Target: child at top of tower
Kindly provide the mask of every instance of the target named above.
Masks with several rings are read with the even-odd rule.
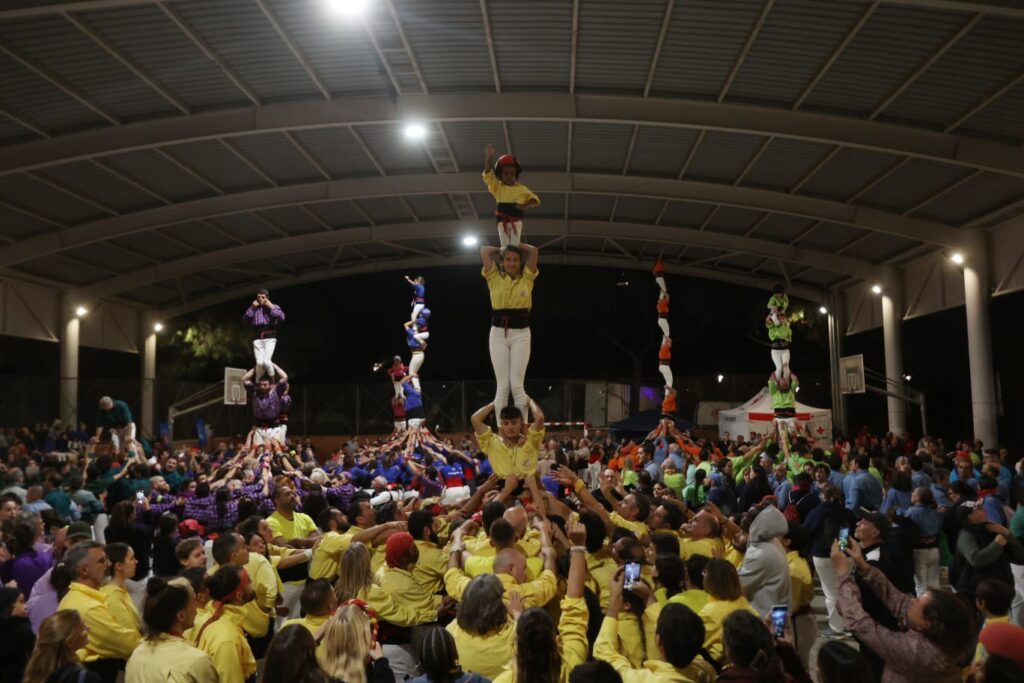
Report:
[[[411,304],[411,312],[410,321],[414,323],[425,306],[425,279],[422,275],[411,278],[405,275],[405,279],[413,289],[413,298]]]
[[[789,302],[788,296],[783,285],[779,284],[773,289],[773,293],[767,304],[770,314],[771,321],[775,325],[781,325],[779,315],[785,315],[787,311]]]
[[[485,150],[486,156],[483,179],[489,191],[496,200],[495,218],[498,222],[499,243],[502,249],[510,245],[519,246],[523,228],[524,209],[540,205],[540,200],[529,188],[518,181],[523,169],[515,156],[508,154],[501,155],[495,162],[496,151],[494,145],[488,145]]]

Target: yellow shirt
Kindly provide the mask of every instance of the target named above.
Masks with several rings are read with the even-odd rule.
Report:
[[[109,583],[101,587],[100,591],[107,596],[107,607],[111,614],[118,623],[128,626],[141,633],[141,619],[136,607],[130,595],[126,589],[114,583]]]
[[[414,542],[419,552],[419,558],[413,568],[412,577],[429,593],[436,593],[440,591],[443,585],[443,579],[446,571],[450,553],[431,542],[419,540]]]
[[[293,625],[299,625],[307,629],[315,639],[317,634],[320,629],[333,615],[316,616],[308,615],[302,618],[291,619],[284,622],[282,628]],[[316,653],[319,658],[323,653],[323,642],[317,643]]]
[[[466,548],[472,555],[490,557],[494,557],[496,553],[494,546],[490,544],[490,539],[484,531],[480,531],[475,537],[465,538],[464,543]],[[526,533],[524,537],[517,542],[516,546],[528,557],[535,557],[540,555],[541,548],[540,535],[536,529],[531,528]]]
[[[502,438],[488,427],[484,433],[476,435],[480,449],[487,455],[495,474],[504,477],[513,475],[520,477],[536,474],[539,448],[544,439],[545,432],[543,428],[536,431],[532,425],[528,430],[528,435],[523,445],[516,444],[511,447],[507,446]]]
[[[275,610],[278,581],[277,574],[266,558],[250,552],[250,560],[245,567],[250,576],[255,595],[254,599],[241,605],[228,605],[223,609],[237,613],[240,617],[243,630],[253,638],[262,638],[268,633],[270,621],[270,613]],[[220,566],[214,563],[208,576],[215,574]],[[192,630],[198,635],[199,629],[199,615]],[[208,614],[212,615],[214,609],[211,600]],[[268,596],[271,601],[266,609],[263,605],[267,604]],[[268,574],[268,569],[273,575],[273,580]]]
[[[727,539],[723,539],[724,549],[725,547],[724,558],[732,564],[738,569],[741,567],[744,557],[744,553],[735,547],[731,541]]]
[[[492,265],[490,271],[482,270],[482,274],[486,281],[488,286],[492,310],[507,309],[524,309],[528,310],[532,308],[532,291],[539,272],[524,264],[522,270],[522,275],[514,278],[505,274],[496,266]]]
[[[588,620],[588,612],[584,598],[566,598],[560,602],[561,614],[558,627],[558,646],[561,653],[562,666],[558,679],[559,683],[566,683],[572,670],[587,660],[588,654],[587,626]],[[517,679],[514,658],[499,675],[493,679],[493,683],[515,683]]]
[[[194,621],[194,625],[183,633],[183,638],[190,644],[194,646],[197,644],[198,634],[201,627],[212,615],[214,608],[214,602],[211,600],[202,606],[197,606],[197,613]]]
[[[713,551],[717,550],[724,557],[724,545],[721,538],[714,537],[710,537],[699,539],[691,539],[681,535],[680,540],[680,557],[684,562],[694,555],[702,555],[709,558],[713,557]]]
[[[722,629],[725,618],[733,612],[744,609],[760,618],[759,614],[750,604],[745,597],[741,597],[734,601],[718,600],[710,596],[708,602],[702,609],[699,614],[705,625],[705,640],[704,645],[709,654],[717,661],[722,660],[724,653],[722,637]]]
[[[536,607],[543,607],[557,594],[558,584],[557,578],[553,571],[545,569],[537,580],[521,584],[516,583],[513,577],[507,574],[496,574],[504,588],[504,601],[508,601],[510,593],[514,591],[519,593],[525,608]],[[445,575],[445,584],[448,594],[455,600],[459,601],[471,580],[462,569],[452,567],[448,569]]]
[[[464,671],[477,673],[492,680],[501,673],[508,662],[514,658],[516,638],[515,622],[510,616],[507,622],[499,631],[483,636],[471,634],[463,630],[456,621],[451,622],[446,628],[455,641],[460,663]]]
[[[488,190],[498,203],[511,203],[525,205],[533,201],[539,205],[540,199],[529,188],[517,181],[512,185],[507,185],[500,180],[490,168],[483,172],[482,176]]]
[[[359,597],[367,602],[372,609],[376,612],[381,620],[400,627],[410,627],[421,624],[429,623],[437,619],[436,609],[431,611],[420,610],[400,602],[376,584],[371,584],[368,590]]]
[[[993,616],[983,620],[979,633],[987,625],[1001,623],[1010,623],[1010,615],[1009,614],[1002,616]],[[988,654],[984,646],[979,642],[976,646],[975,654],[972,660],[972,665],[987,658]]]
[[[88,641],[85,647],[77,651],[77,655],[81,661],[88,663],[101,659],[128,659],[134,651],[141,639],[140,632],[117,621],[108,608],[106,594],[76,581],[71,583],[68,592],[60,602],[58,609],[68,609],[77,611],[89,628]]]
[[[814,597],[814,586],[810,566],[807,560],[799,555],[798,551],[788,551],[787,556],[791,576],[792,606],[794,612],[811,603]]]
[[[263,611],[272,612],[275,608],[278,592],[279,579],[276,571],[267,558],[256,553],[250,553],[250,558],[245,567],[253,586],[255,593],[255,602]]]
[[[624,683],[713,683],[716,679],[716,673],[713,667],[698,654],[686,668],[679,669],[664,661],[649,659],[640,667],[631,666],[627,658],[617,651],[619,621],[613,618],[605,617],[594,647],[594,658],[608,662],[620,675]]]
[[[288,541],[308,538],[311,533],[318,531],[315,523],[308,515],[298,512],[293,512],[293,519],[289,520],[276,511],[266,519],[274,538],[281,537]]]
[[[650,535],[650,530],[646,523],[641,521],[631,521],[624,518],[617,512],[611,512],[609,516],[614,526],[626,529],[634,534],[639,538],[643,538]]]
[[[343,534],[333,531],[323,534],[318,545],[314,550],[309,569],[309,579],[335,579],[338,574],[342,554],[348,549],[355,534],[350,531]],[[356,526],[351,529],[358,529]]]
[[[181,638],[169,635],[161,635],[152,640],[144,640],[136,649],[127,662],[124,683],[217,683],[220,679],[212,661],[208,655]]]
[[[587,584],[598,598],[601,605],[602,611],[606,611],[609,603],[609,587],[611,579],[619,567],[607,550],[602,549],[596,554],[587,553],[587,569],[588,573]]]
[[[692,589],[677,594],[669,598],[667,602],[682,604],[690,609],[698,615],[708,601],[709,597],[708,593],[699,589]]]
[[[243,683],[256,672],[256,662],[241,626],[242,617],[239,613],[225,610],[223,614],[204,629],[200,637],[198,647],[209,656],[220,678],[220,683]]]
[[[414,609],[424,614],[432,612],[433,616],[426,624],[437,620],[437,612],[442,600],[441,596],[429,593],[421,584],[416,581],[411,572],[395,567],[385,569],[380,584],[381,589],[397,601]]]
[[[492,574],[495,556],[473,556],[466,559],[464,568],[467,575],[473,577],[484,574]],[[526,560],[526,576],[528,581],[532,581],[538,579],[544,567],[544,562],[542,558],[538,557],[528,557]]]

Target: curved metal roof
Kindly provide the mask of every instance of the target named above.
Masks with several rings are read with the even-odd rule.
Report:
[[[524,181],[543,197],[526,222],[529,239],[545,246],[545,261],[622,268],[643,267],[663,250],[674,272],[758,286],[785,279],[793,291],[817,299],[828,289],[889,278],[900,265],[931,251],[956,248],[976,232],[1024,212],[1024,11],[1017,2],[745,0],[368,0],[368,15],[359,20],[332,15],[326,0],[101,0],[74,2],[6,1],[0,14],[0,274],[57,284],[85,299],[113,298],[173,315],[246,293],[259,281],[285,285],[364,272],[471,262],[459,238],[468,231],[489,238],[493,203],[478,175],[485,143],[512,150],[526,165]],[[408,121],[422,121],[428,134],[418,143],[403,138]]]

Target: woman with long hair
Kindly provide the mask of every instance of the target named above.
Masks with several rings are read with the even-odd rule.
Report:
[[[48,550],[38,550],[36,545],[42,538],[43,526],[38,515],[32,514],[21,514],[15,521],[7,540],[8,551],[14,557],[0,566],[0,581],[5,584],[14,581],[21,592],[27,598],[36,582],[53,564],[53,553]]]
[[[717,663],[723,659],[723,625],[726,618],[735,611],[744,611],[758,615],[744,595],[738,572],[734,565],[724,559],[712,558],[708,562],[704,572],[704,589],[708,595],[708,601],[699,613],[705,627],[705,635],[704,648]]]
[[[178,532],[179,518],[174,514],[169,512],[161,515],[157,522],[157,528],[153,543],[153,574],[162,577],[173,577],[179,573],[179,564],[175,553],[176,547],[181,540]]]
[[[130,545],[134,551],[137,564],[135,572],[129,579],[135,581],[142,581],[148,576],[150,568],[150,560],[152,544],[152,535],[137,524],[135,508],[133,501],[121,501],[113,506],[110,516],[110,522],[104,533],[105,541],[109,543],[124,543]]]
[[[452,635],[442,627],[437,625],[426,627],[420,639],[418,647],[418,658],[424,675],[408,681],[411,683],[489,683],[489,679],[477,673],[465,673],[460,665],[460,652]]]
[[[173,681],[177,683],[203,683],[219,681],[219,676],[209,656],[184,639],[183,634],[194,625],[196,614],[196,597],[188,580],[179,578],[169,581],[155,577],[149,580],[143,611],[143,619],[146,625],[147,636],[127,661],[125,677],[125,683],[149,683],[153,681]]]
[[[109,573],[112,579],[99,590],[107,596],[106,605],[112,616],[120,623],[141,632],[141,619],[133,600],[126,588],[126,581],[134,575],[137,565],[133,549],[125,543],[110,543],[104,548],[110,563]]]
[[[779,646],[786,647],[789,655],[787,659],[792,668],[788,672],[771,633],[758,615],[738,610],[727,617],[723,625],[723,645],[729,665],[722,671],[717,680],[721,682],[746,683],[784,683],[795,681],[810,683],[811,679],[807,675],[791,647],[784,643]]]
[[[460,661],[464,668],[494,679],[501,673],[505,664],[513,658],[516,635],[515,620],[504,603],[504,586],[495,574],[483,574],[473,578],[468,585],[458,606],[456,619],[446,627],[456,645]]]
[[[17,588],[0,587],[0,683],[19,683],[22,679],[27,662],[35,644],[35,637],[26,614],[25,598]]]
[[[525,377],[531,350],[531,333],[529,325],[529,313],[532,306],[532,292],[538,273],[539,249],[523,242],[518,246],[508,246],[500,251],[497,247],[483,246],[480,251],[483,267],[482,274],[488,284],[491,306],[491,327],[489,339],[489,350],[496,381],[496,392],[493,404],[496,414],[508,405],[510,396],[522,415],[524,425],[528,423],[528,398],[525,388]],[[495,264],[496,257],[500,257],[500,266]]]
[[[26,667],[22,683],[101,683],[100,676],[84,669],[76,653],[77,650],[84,648],[88,641],[88,628],[78,612],[73,610],[59,610],[42,621],[35,647]]]
[[[420,611],[397,601],[376,583],[371,568],[371,557],[366,545],[360,542],[353,542],[343,554],[339,567],[339,575],[335,585],[335,593],[339,604],[356,599],[365,601],[377,614],[381,620],[397,626],[409,626],[436,621],[437,617],[436,610]]]
[[[261,683],[329,683],[330,679],[320,667],[316,655],[316,642],[307,628],[298,624],[285,627],[274,635],[267,650]]]
[[[380,643],[373,639],[370,619],[362,607],[356,604],[348,604],[342,606],[327,624],[323,639],[323,653],[321,657],[322,668],[337,683],[393,683],[395,677],[382,651]]]

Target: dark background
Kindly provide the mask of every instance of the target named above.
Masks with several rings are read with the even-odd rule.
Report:
[[[656,381],[659,336],[654,310],[657,288],[648,272],[573,267],[543,267],[534,292],[532,357],[527,377],[550,379],[615,379],[630,382],[638,372],[646,380]],[[399,272],[338,279],[270,292],[272,300],[283,307],[288,319],[281,329],[275,359],[297,383],[382,382],[384,376],[371,370],[373,364],[399,353],[408,358],[402,325],[409,313],[411,290]],[[767,373],[772,369],[763,322],[768,292],[706,280],[668,276],[673,336],[673,368],[677,376]],[[485,380],[493,377],[486,346],[489,329],[487,291],[476,267],[451,267],[422,270],[427,280],[427,305],[433,310],[427,359],[421,374],[425,380]],[[952,440],[971,435],[970,399],[965,310],[961,307],[903,322],[904,366],[913,386],[927,393],[930,431]],[[213,382],[223,377],[223,365],[245,367],[252,357],[241,316],[251,299],[244,298],[167,322],[158,348],[158,378]],[[993,299],[991,312],[994,361],[1003,408],[999,434],[1010,447],[1024,447],[1024,427],[1012,418],[1024,408],[1024,361],[1014,334],[1024,309],[1024,291]],[[59,375],[59,350],[56,344],[0,336],[0,375],[30,375],[53,378]],[[806,319],[794,325],[793,369],[798,372],[828,374],[826,324],[816,307],[794,299],[790,312],[805,312]],[[138,378],[139,356],[82,347],[80,359],[81,378]],[[848,398],[851,429],[865,423],[880,431],[887,425],[884,398],[870,394]],[[881,371],[885,367],[880,329],[844,338],[843,354],[864,353],[866,367]],[[220,345],[226,353],[215,358],[195,357],[184,340],[189,326],[215,328],[231,340]],[[908,423],[913,434],[921,433],[917,409],[908,405]],[[681,413],[690,418],[695,407],[682,398]],[[828,405],[827,387],[819,388],[817,404]]]

